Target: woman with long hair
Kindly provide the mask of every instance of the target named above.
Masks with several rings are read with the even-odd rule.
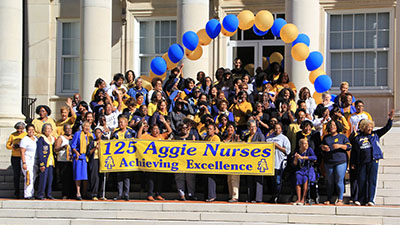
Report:
[[[327,124],[326,128],[328,134],[323,139],[321,147],[322,152],[324,161],[327,183],[327,191],[328,199],[323,204],[329,204],[332,197],[333,191],[336,185],[338,193],[338,198],[334,205],[343,205],[343,195],[345,187],[344,183],[344,179],[347,167],[347,156],[346,151],[351,150],[351,145],[349,141],[346,136],[340,133],[342,130],[342,126],[338,121],[330,120]]]

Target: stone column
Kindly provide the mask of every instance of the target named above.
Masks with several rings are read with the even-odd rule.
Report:
[[[393,69],[394,75],[394,94],[395,92],[394,99],[394,105],[396,114],[395,115],[395,119],[394,126],[396,126],[400,127],[400,98],[399,94],[400,90],[400,67],[397,62],[400,58],[400,2],[398,1],[397,0],[396,10],[395,17],[396,15],[395,24],[395,53],[394,58],[395,56],[394,63],[394,71]]]
[[[200,29],[204,28],[209,19],[209,0],[177,0],[178,11],[177,12],[177,42],[182,45],[182,37],[184,33],[188,31],[192,31],[196,32]],[[211,76],[210,72],[209,51],[209,46],[213,44],[211,43],[207,46],[202,46],[203,52],[201,58],[195,61],[190,60],[184,57],[184,59],[180,62],[184,63],[184,77],[190,77],[196,80],[196,75],[199,70],[204,71],[206,75]]]
[[[107,82],[111,82],[111,33],[112,27],[111,23],[112,7],[112,0],[81,0],[81,44],[81,74],[80,92],[82,96],[82,99],[88,102],[90,101],[92,92],[94,88],[94,83],[97,78],[103,78]]]
[[[19,0],[1,0],[0,5],[0,82],[0,129],[9,127],[12,128],[17,121],[22,121],[26,118],[21,114],[22,98],[22,66],[23,40],[23,1]]]
[[[319,0],[286,0],[286,19],[288,23],[292,23],[296,25],[299,29],[299,33],[304,33],[308,35],[310,39],[310,51],[321,51],[320,44],[320,9]],[[299,62],[293,59],[291,55],[291,44],[286,44],[285,49],[285,67],[292,81],[296,86],[298,91],[302,87],[307,86],[313,94],[314,88],[312,83],[308,80],[309,72],[305,66],[305,62]],[[324,55],[324,65],[326,58]]]

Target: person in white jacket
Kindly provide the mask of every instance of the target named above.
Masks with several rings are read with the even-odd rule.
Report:
[[[275,175],[272,181],[273,187],[273,195],[271,200],[269,201],[276,203],[278,202],[278,200],[281,188],[282,180],[281,176],[286,164],[285,160],[286,160],[291,151],[291,144],[289,140],[282,132],[282,125],[281,123],[277,123],[274,127],[274,132],[271,136],[266,139],[267,142],[271,142],[275,143]]]
[[[34,182],[36,177],[37,171],[37,165],[35,165],[35,160],[37,143],[37,139],[35,135],[35,130],[34,125],[28,124],[26,127],[27,135],[22,139],[20,143],[21,153],[21,164],[22,170],[24,177],[24,198],[30,200],[34,199]]]

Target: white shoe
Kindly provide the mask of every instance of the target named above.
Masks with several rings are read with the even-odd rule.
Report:
[[[374,206],[376,204],[372,202],[368,202],[367,205],[368,206]]]
[[[361,206],[361,203],[359,201],[355,201],[354,204],[357,206]]]

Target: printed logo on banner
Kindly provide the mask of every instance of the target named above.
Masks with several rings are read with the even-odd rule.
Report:
[[[258,163],[258,169],[260,173],[265,173],[268,169],[268,165],[266,160],[265,159],[261,159]]]
[[[114,166],[115,168],[115,164],[113,159],[112,156],[108,156],[106,160],[105,161],[105,167],[109,170],[111,170]]]

